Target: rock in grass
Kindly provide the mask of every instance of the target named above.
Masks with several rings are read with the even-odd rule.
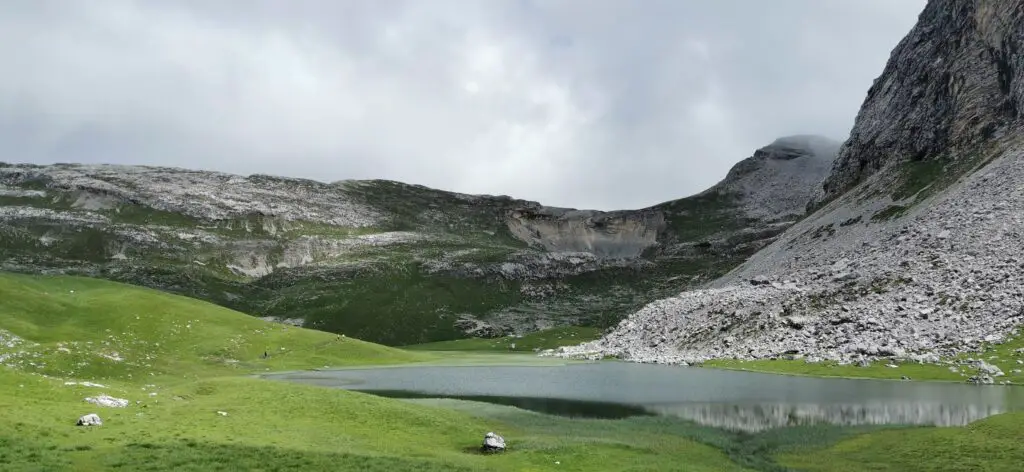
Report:
[[[80,417],[75,425],[80,426],[89,426],[102,425],[102,421],[100,417],[95,413],[91,413]]]
[[[978,375],[970,377],[967,382],[972,384],[987,385],[994,384],[994,379],[987,374],[979,373]]]
[[[482,447],[483,452],[501,452],[505,450],[505,441],[503,437],[492,432],[488,432],[485,436]]]

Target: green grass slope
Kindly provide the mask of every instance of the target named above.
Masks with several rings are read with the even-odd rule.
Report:
[[[404,349],[419,351],[484,351],[507,352],[525,352],[548,349],[577,344],[600,338],[602,330],[590,327],[562,327],[540,331],[517,337],[509,336],[498,338],[472,338],[404,346]]]
[[[27,372],[69,377],[89,377],[93,380],[126,377],[193,376],[246,371],[257,369],[286,369],[302,367],[411,362],[423,358],[407,352],[328,333],[269,323],[208,303],[155,290],[88,278],[33,276],[0,274],[0,328],[32,343],[12,351],[8,362]]]
[[[326,333],[268,323],[214,305],[152,290],[87,278],[0,275],[0,423],[0,471],[73,470],[148,470],[152,471],[273,470],[443,471],[480,470],[670,470],[684,461],[688,470],[744,470],[715,448],[680,436],[649,443],[630,434],[611,435],[587,432],[586,423],[560,419],[567,435],[558,438],[539,428],[443,408],[345,391],[262,380],[249,375],[267,370],[436,361],[440,358],[424,353],[412,353]],[[475,450],[484,431],[498,430],[510,439],[510,451],[499,456],[484,456]],[[83,398],[100,393],[130,400],[127,408],[105,408],[86,403]],[[93,411],[103,417],[104,426],[89,428],[73,426],[79,416]],[[102,388],[65,383],[82,381],[99,382]]]
[[[153,290],[88,278],[0,274],[0,425],[0,470],[9,471],[230,471],[239,470],[468,471],[763,470],[908,470],[925,463],[927,470],[1002,470],[1022,460],[1018,439],[1024,434],[1020,413],[996,416],[964,428],[863,428],[810,427],[785,428],[755,435],[731,433],[665,417],[641,417],[618,420],[566,419],[502,406],[452,400],[399,400],[340,390],[263,380],[250,374],[274,370],[340,366],[396,365],[405,363],[522,362],[521,355],[503,355],[409,352],[326,333],[268,323],[221,307]],[[509,439],[509,452],[486,457],[474,450],[484,431],[499,431]],[[128,408],[97,407],[83,400],[100,393],[130,400]],[[105,425],[91,428],[73,426],[78,416],[93,412],[100,414]],[[71,382],[99,382],[100,388]]]
[[[780,454],[780,462],[795,469],[810,471],[860,472],[865,471],[912,471],[1014,471],[1021,470],[1024,459],[1024,446],[1020,445],[1024,433],[1024,412],[1002,414],[984,419],[962,428],[926,428],[877,432],[846,439],[828,447],[809,452]]]

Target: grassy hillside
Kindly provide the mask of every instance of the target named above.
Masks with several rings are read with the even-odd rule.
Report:
[[[0,329],[24,339],[25,343],[8,349],[6,363],[26,372],[65,377],[82,377],[90,380],[135,377],[195,376],[269,369],[276,370],[302,367],[411,362],[423,359],[415,354],[332,334],[269,323],[208,303],[158,291],[88,278],[32,276],[0,274]]]
[[[263,380],[250,375],[272,369],[449,362],[503,362],[506,355],[443,355],[402,351],[331,334],[264,322],[214,305],[153,290],[86,278],[0,274],[0,423],[0,471],[82,470],[198,471],[233,470],[431,471],[754,470],[858,470],[858,464],[869,464],[873,470],[905,470],[919,464],[957,465],[949,470],[995,470],[1021,461],[1015,439],[1023,434],[1020,414],[997,416],[965,428],[855,428],[811,427],[785,428],[755,435],[731,433],[665,417],[638,417],[619,420],[566,419],[500,406],[453,400],[395,400],[353,392]],[[509,439],[510,450],[499,456],[483,456],[474,450],[484,431],[498,431]],[[100,393],[130,400],[127,408],[105,408],[86,403],[83,398]],[[73,426],[78,416],[93,412],[103,417],[104,426],[88,428]],[[553,332],[526,341],[550,342]],[[773,457],[799,468],[780,467]],[[100,383],[101,387],[80,385],[84,381]]]
[[[437,357],[398,350],[321,332],[269,323],[200,301],[105,281],[73,277],[48,277],[1,274],[0,279],[0,417],[0,469],[7,471],[74,470],[330,470],[446,471],[453,470],[621,470],[668,467],[684,459],[695,470],[743,470],[715,448],[683,438],[650,439],[629,434],[595,436],[570,419],[561,424],[569,435],[556,437],[540,429],[480,417],[446,408],[415,404],[353,392],[261,380],[247,375],[266,370],[437,361]],[[500,456],[484,456],[474,451],[484,432],[497,429],[510,439],[512,451]],[[84,397],[103,393],[130,400],[128,408],[103,408],[83,402]],[[80,414],[98,412],[106,424],[93,429],[73,426]],[[64,383],[83,381],[99,382],[103,388]]]
[[[780,462],[797,470],[838,472],[927,470],[932,471],[1019,471],[1024,460],[1024,449],[1020,442],[1024,429],[1024,412],[1002,414],[978,421],[962,428],[927,428],[876,432],[843,440],[824,448],[796,453],[785,453],[780,456]]]
[[[530,352],[536,350],[552,349],[557,347],[582,343],[600,338],[602,330],[585,327],[562,327],[532,333],[519,337],[510,336],[498,338],[474,338],[404,346],[404,349],[419,351],[483,351],[506,352]]]

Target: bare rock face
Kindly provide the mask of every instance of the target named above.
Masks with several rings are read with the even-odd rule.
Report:
[[[801,215],[822,181],[828,174],[840,145],[837,141],[825,137],[810,135],[798,135],[780,138],[769,145],[759,149],[750,157],[736,164],[722,181],[709,191],[725,192],[739,195],[746,215],[751,218],[770,220]]]
[[[519,209],[509,213],[507,223],[509,230],[518,238],[531,244],[543,247],[550,252],[587,252],[605,258],[636,258],[647,248],[657,244],[657,234],[665,228],[665,216],[658,211],[613,212],[609,213],[544,207],[534,209]]]
[[[892,161],[932,159],[968,148],[982,141],[999,137],[1020,121],[1024,108],[1024,0],[930,0],[920,15],[917,24],[893,51],[884,70],[868,92],[849,138],[840,149],[833,172],[824,184],[824,199],[833,199]]]

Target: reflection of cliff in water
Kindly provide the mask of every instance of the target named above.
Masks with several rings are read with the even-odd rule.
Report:
[[[962,426],[974,421],[1006,411],[1003,407],[996,405],[981,405],[909,402],[901,403],[887,403],[845,404],[696,404],[647,406],[648,410],[655,413],[680,417],[704,425],[734,430],[757,431],[780,427],[823,423],[847,426],[860,425],[903,424],[945,426]]]
[[[551,398],[504,396],[480,395],[455,395],[435,394],[396,390],[363,390],[363,392],[385,397],[413,399],[422,398],[443,398],[483,402],[511,406],[536,412],[566,417],[587,418],[618,419],[636,416],[651,416],[656,414],[642,407],[618,403],[574,400]]]

